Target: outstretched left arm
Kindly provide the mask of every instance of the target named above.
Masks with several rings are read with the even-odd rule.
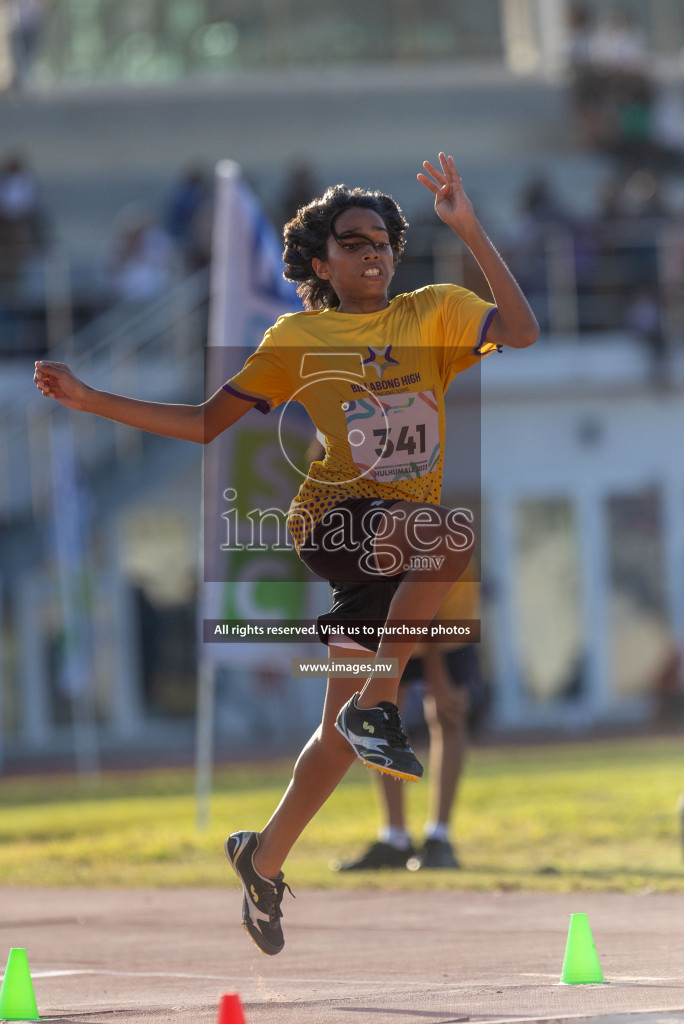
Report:
[[[538,323],[520,288],[480,224],[464,189],[452,157],[439,153],[441,172],[425,160],[424,166],[428,174],[419,173],[417,177],[435,196],[434,207],[437,214],[461,239],[475,258],[488,282],[498,310],[487,331],[487,342],[514,348],[524,348],[533,344],[539,336]]]

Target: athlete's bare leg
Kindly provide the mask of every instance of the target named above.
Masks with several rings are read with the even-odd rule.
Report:
[[[260,834],[258,849],[254,856],[254,867],[265,878],[276,878],[292,847],[310,821],[335,789],[355,759],[355,754],[347,741],[335,728],[335,722],[340,709],[358,689],[358,677],[353,676],[328,677],[326,694],[321,724],[303,749],[295,765],[292,779],[283,797],[271,818]],[[359,659],[372,662],[374,658],[372,652],[354,652],[330,645],[329,657],[337,661]]]
[[[412,567],[407,571],[392,600],[385,626],[400,626],[403,622],[420,620],[428,627],[446,595],[465,570],[472,555],[472,544],[461,548],[454,546],[461,538],[453,531],[452,511],[441,506],[430,506],[407,502],[398,502],[385,513],[394,524],[375,539],[375,557],[379,570],[391,576],[402,571],[405,565],[410,565],[413,556],[427,552],[434,559],[441,559],[441,565],[429,569]],[[376,707],[381,700],[396,703],[398,687],[406,664],[419,638],[414,643],[397,640],[390,635],[381,640],[377,654],[378,659],[396,658],[398,665],[397,677],[393,679],[371,677],[364,687],[357,703],[360,708]],[[429,510],[433,518],[433,524],[417,521],[418,513]]]
[[[464,763],[466,744],[467,699],[464,688],[454,686],[450,680],[441,645],[425,643],[421,648],[426,686],[424,709],[430,737],[429,760],[429,822],[449,824]],[[381,790],[386,823],[391,827],[406,830],[404,788],[388,775],[376,773]]]

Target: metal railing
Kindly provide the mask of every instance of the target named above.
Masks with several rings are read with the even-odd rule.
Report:
[[[133,312],[129,306],[114,307],[51,352],[49,358],[68,363],[76,373],[94,386],[117,390],[134,397],[174,400],[201,400],[203,388],[202,346],[205,338],[209,280],[208,271],[202,270],[167,293]],[[61,413],[61,407],[43,398],[32,385],[28,360],[3,365],[0,419],[0,524],[31,518],[40,519],[48,503],[50,489],[49,440],[52,417]],[[74,417],[73,424],[78,459],[86,469],[128,457],[140,442],[137,433],[105,419]]]
[[[600,338],[600,334],[621,332],[647,340],[659,336],[665,346],[674,346],[684,341],[684,221],[673,220],[665,226],[661,220],[623,221],[573,229],[563,225],[538,225],[520,242],[514,238],[502,247],[502,252],[534,310],[543,332],[550,336],[589,336]],[[474,283],[473,265],[465,249],[452,235],[442,234],[434,246],[435,280],[448,280],[469,286]]]
[[[44,246],[32,245],[25,254],[0,245],[0,357],[44,354],[58,350],[71,336],[81,337],[84,326],[110,308],[122,303],[118,276],[121,270],[115,262],[114,245],[72,238],[69,244],[54,243]],[[174,251],[170,239],[167,260],[156,297],[170,294],[187,276],[180,251]]]

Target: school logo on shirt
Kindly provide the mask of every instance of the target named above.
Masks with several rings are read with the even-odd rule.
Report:
[[[361,362],[363,366],[370,366],[377,372],[378,378],[382,378],[386,369],[399,365],[399,361],[390,356],[392,346],[391,344],[384,347],[379,347],[367,346],[369,350],[369,357]]]

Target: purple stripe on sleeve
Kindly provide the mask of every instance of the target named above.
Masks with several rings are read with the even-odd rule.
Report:
[[[489,309],[484,318],[480,330],[480,337],[477,345],[473,350],[473,355],[484,355],[481,351],[482,347],[485,342],[488,329],[495,315],[498,311],[497,307],[495,306]],[[501,346],[497,346],[497,351],[502,351]]]
[[[255,408],[264,415],[271,411],[269,404],[265,399],[260,399],[250,395],[248,395],[232,387],[229,383],[222,384],[222,389],[228,393],[249,402],[254,404]]]

